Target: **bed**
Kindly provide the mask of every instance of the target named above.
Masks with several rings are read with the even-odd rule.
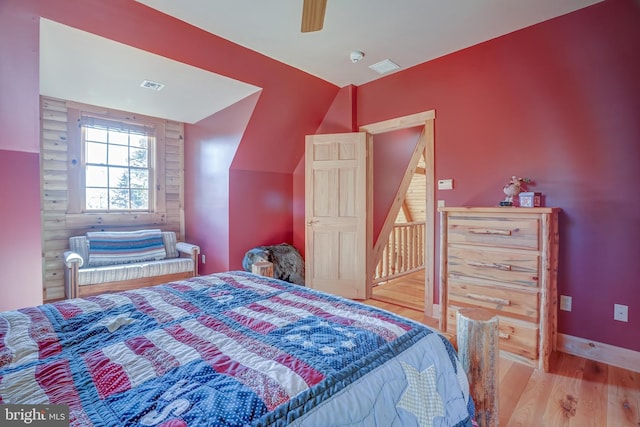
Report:
[[[141,289],[63,301],[0,313],[0,404],[68,405],[70,424],[74,426],[308,426],[471,426],[474,412],[467,378],[448,339],[427,327],[383,310],[281,281],[240,271],[213,274]]]

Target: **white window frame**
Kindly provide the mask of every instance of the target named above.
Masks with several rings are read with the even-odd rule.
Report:
[[[143,220],[147,215],[152,215],[154,223],[165,214],[165,188],[163,180],[164,172],[164,147],[165,121],[160,119],[80,104],[71,104],[67,110],[68,118],[68,181],[68,214],[120,216],[125,221]],[[108,122],[121,124],[123,129],[145,127],[154,129],[149,145],[149,202],[148,209],[144,210],[117,209],[111,210],[86,209],[86,200],[85,171],[86,166],[84,141],[81,127],[82,123],[87,117]]]
[[[79,122],[81,139],[82,161],[82,178],[84,189],[81,198],[83,212],[91,213],[98,212],[154,212],[154,193],[153,190],[155,178],[154,174],[155,166],[154,168],[155,127],[152,125],[141,123],[126,122],[118,120],[109,120],[89,115],[83,115]],[[142,209],[128,208],[118,208],[112,207],[108,199],[106,209],[92,209],[88,207],[88,202],[86,196],[88,187],[86,177],[87,168],[91,166],[104,166],[110,168],[115,166],[122,167],[122,165],[116,165],[110,162],[103,164],[93,164],[89,162],[87,152],[87,145],[86,132],[88,128],[101,129],[99,128],[110,130],[115,129],[124,133],[144,135],[147,139],[147,166],[143,168],[148,173],[147,186],[147,207]],[[111,187],[109,181],[106,188],[108,193],[116,187]],[[106,146],[117,145],[109,141],[105,141]],[[130,164],[125,167],[130,170],[135,168]],[[129,181],[129,190],[133,189]]]

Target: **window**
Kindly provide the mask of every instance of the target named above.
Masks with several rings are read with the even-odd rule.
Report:
[[[80,120],[82,155],[84,168],[84,212],[101,211],[111,212],[120,211],[152,211],[153,163],[154,127],[148,125],[108,120],[96,117],[82,116]]]

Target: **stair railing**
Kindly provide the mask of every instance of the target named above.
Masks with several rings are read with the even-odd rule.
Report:
[[[373,285],[412,273],[424,268],[424,262],[425,254],[424,250],[425,242],[425,222],[411,222],[395,224],[389,236],[387,244],[384,248],[381,258],[375,269],[373,281]]]

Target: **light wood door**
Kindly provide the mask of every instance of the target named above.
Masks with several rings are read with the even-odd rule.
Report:
[[[306,137],[305,207],[306,215],[306,283],[309,287],[353,299],[370,299],[370,264],[372,217],[367,213],[372,212],[371,172],[371,135],[361,131],[359,133],[312,135]]]

